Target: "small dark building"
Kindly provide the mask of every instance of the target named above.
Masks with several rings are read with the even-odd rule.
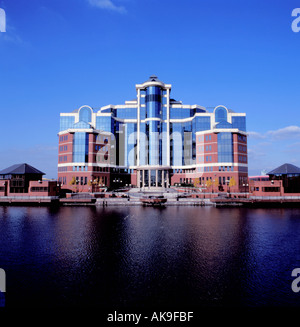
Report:
[[[42,181],[42,177],[46,174],[26,163],[21,164],[16,164],[9,167],[1,171],[0,172],[0,180],[9,180],[9,183],[5,184],[6,185],[2,187],[9,187],[9,190],[4,190],[5,193],[28,193],[30,181]]]
[[[282,180],[284,191],[284,193],[300,193],[300,168],[291,164],[285,163],[279,167],[269,172],[267,175],[269,175],[269,180]]]

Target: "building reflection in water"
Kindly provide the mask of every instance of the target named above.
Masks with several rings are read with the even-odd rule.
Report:
[[[114,307],[125,306],[150,307],[159,305],[189,307],[205,305],[213,306],[236,305],[292,305],[298,301],[290,291],[291,271],[300,264],[299,255],[300,241],[298,235],[300,227],[300,209],[258,209],[199,207],[171,207],[163,208],[133,207],[70,207],[53,209],[45,207],[0,207],[0,258],[1,266],[6,272],[10,294],[6,303],[40,305],[89,305]]]

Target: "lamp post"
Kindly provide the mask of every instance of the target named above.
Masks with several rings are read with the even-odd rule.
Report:
[[[216,174],[214,174],[213,187],[212,188],[214,193],[214,186],[218,186],[216,184]],[[216,193],[218,191],[216,188]]]
[[[226,181],[227,185],[227,193],[230,193],[230,188],[229,183],[230,185],[230,180],[227,179]]]

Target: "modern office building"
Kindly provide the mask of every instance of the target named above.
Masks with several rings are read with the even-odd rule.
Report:
[[[147,81],[141,84],[136,84],[136,98],[121,105],[107,105],[97,110],[85,105],[69,113],[60,113],[58,177],[63,186],[70,189],[75,188],[79,191],[96,191],[103,186],[114,187],[129,185],[134,185],[138,187],[169,187],[175,185],[194,185],[202,187],[208,191],[241,191],[248,177],[247,150],[246,117],[245,113],[237,113],[220,105],[210,111],[199,105],[187,105],[175,100],[171,96],[171,84],[165,84],[155,76],[151,76]]]

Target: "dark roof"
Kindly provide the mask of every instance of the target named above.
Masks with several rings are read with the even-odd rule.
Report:
[[[164,83],[162,82],[159,80],[158,80],[157,76],[153,75],[151,75],[147,81],[144,83],[149,82],[155,82]]]
[[[268,175],[287,174],[300,174],[300,168],[296,166],[291,164],[286,163],[269,172]]]
[[[18,174],[40,174],[44,175],[46,174],[37,169],[26,163],[21,163],[23,164],[16,164],[9,167],[0,171],[0,175],[11,175]]]

